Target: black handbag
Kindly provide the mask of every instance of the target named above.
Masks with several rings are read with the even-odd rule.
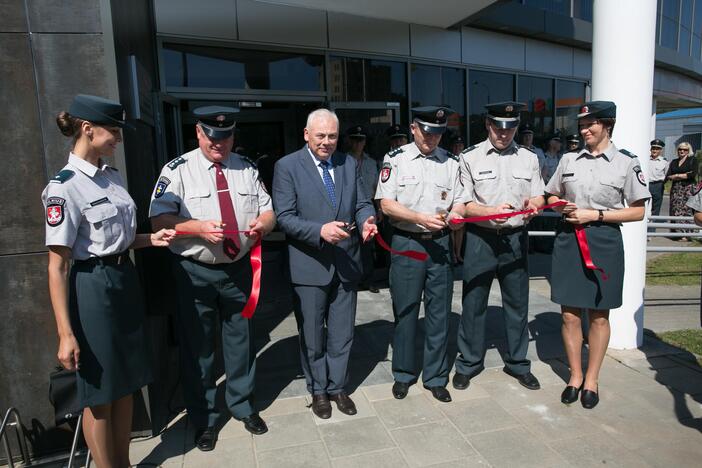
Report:
[[[55,421],[57,426],[75,419],[81,414],[82,408],[78,399],[76,371],[70,371],[58,366],[55,371],[50,374],[49,393],[49,399],[55,410]]]

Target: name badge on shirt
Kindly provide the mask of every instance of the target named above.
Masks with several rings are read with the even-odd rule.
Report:
[[[564,178],[569,177],[573,177],[574,175],[574,173],[566,173],[562,174],[563,179]]]
[[[109,199],[107,197],[103,197],[103,198],[90,202],[90,206],[92,207],[103,204],[108,203],[109,203]]]
[[[488,171],[483,171],[479,172],[478,176],[479,175],[493,174],[491,173],[494,171],[490,170],[486,170]]]

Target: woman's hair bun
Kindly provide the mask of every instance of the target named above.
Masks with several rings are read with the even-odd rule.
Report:
[[[56,119],[57,125],[63,135],[70,137],[75,135],[77,130],[76,127],[76,123],[77,119],[69,114],[68,112],[62,111],[57,115]]]

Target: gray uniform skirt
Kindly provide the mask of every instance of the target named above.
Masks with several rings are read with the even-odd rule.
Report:
[[[551,301],[569,307],[607,310],[621,306],[624,269],[624,255],[622,238],[619,225],[608,223],[589,223],[585,228],[590,253],[594,264],[604,270],[608,278],[604,281],[598,271],[587,269],[579,249],[574,228],[570,223],[560,222],[557,230],[552,257],[551,282]]]
[[[115,401],[136,391],[151,381],[150,353],[146,343],[143,324],[144,320],[144,311],[137,273],[130,259],[118,264],[101,264],[97,262],[76,262],[71,268],[69,288],[70,296],[69,303],[71,323],[80,348],[79,366],[77,382],[79,400],[83,407],[91,407]]]

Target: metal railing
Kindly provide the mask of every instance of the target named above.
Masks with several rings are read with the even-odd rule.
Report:
[[[7,411],[0,426],[0,439],[2,439],[9,467],[14,468],[14,462],[6,432],[7,427],[14,427],[21,453],[24,466],[29,466],[30,460],[22,427],[20,416],[18,410],[11,406]],[[14,422],[10,422],[10,416],[14,416]]]

